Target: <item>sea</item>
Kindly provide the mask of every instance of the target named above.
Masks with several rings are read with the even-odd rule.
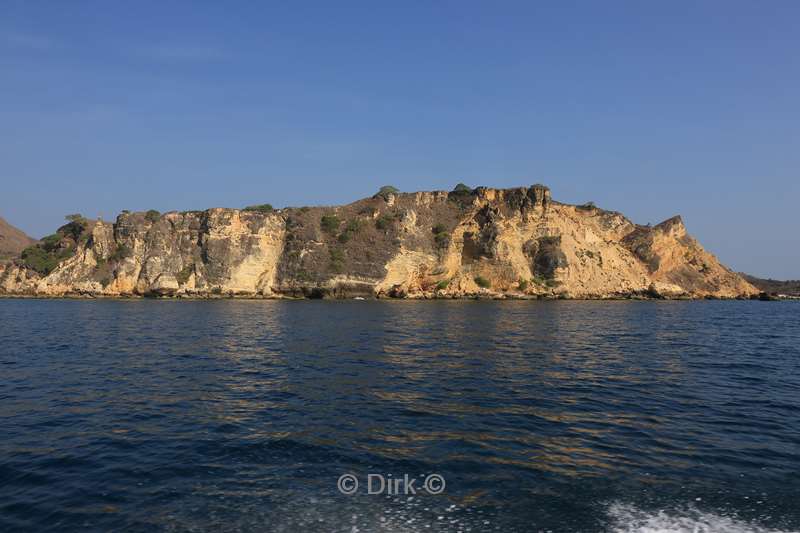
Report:
[[[519,301],[51,300],[0,299],[0,531],[285,532],[800,532],[800,302],[718,301]]]

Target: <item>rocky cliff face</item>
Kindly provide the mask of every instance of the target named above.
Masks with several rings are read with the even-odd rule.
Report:
[[[735,297],[758,293],[754,287],[723,265],[689,236],[679,216],[653,227],[637,226],[619,213],[588,206],[567,205],[552,200],[548,188],[537,184],[529,188],[501,189],[478,188],[474,191],[450,192],[387,193],[339,207],[291,208],[274,211],[220,209],[149,216],[143,213],[122,213],[114,223],[82,221],[78,230],[73,224],[50,239],[50,248],[24,252],[22,257],[0,270],[0,294],[53,296],[76,295],[110,296],[145,295],[213,297],[219,296],[276,297],[518,297],[614,298],[637,296],[689,297]],[[37,266],[29,258],[46,253],[57,254],[57,267]]]

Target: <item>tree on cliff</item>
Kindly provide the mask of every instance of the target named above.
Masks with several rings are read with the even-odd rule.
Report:
[[[388,200],[388,195],[396,195],[401,191],[395,187],[390,185],[386,185],[381,187],[377,194],[374,196],[383,198],[384,200]]]

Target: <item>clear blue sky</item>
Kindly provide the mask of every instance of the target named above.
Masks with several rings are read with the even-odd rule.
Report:
[[[681,213],[691,233],[732,268],[766,276],[800,278],[800,1],[592,2],[202,2],[0,1],[0,215],[36,237],[51,233],[71,211],[112,219],[121,209],[166,211],[270,202],[277,206],[342,203],[372,194],[383,183],[406,190],[451,189],[457,182],[500,187],[545,182],[561,202],[595,201],[599,206],[622,211],[638,223],[656,222]]]

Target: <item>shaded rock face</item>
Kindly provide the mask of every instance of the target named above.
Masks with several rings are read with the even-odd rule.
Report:
[[[572,206],[553,201],[548,187],[537,185],[527,188],[503,189],[478,188],[471,192],[387,193],[339,207],[291,208],[270,212],[224,209],[165,214],[154,219],[143,213],[122,213],[113,224],[99,221],[89,224],[74,253],[45,276],[30,269],[19,260],[0,268],[0,294],[53,296],[74,295],[113,296],[264,297],[346,298],[353,297],[540,297],[611,298],[637,296],[680,297],[734,297],[758,293],[755,288],[722,265],[688,235],[679,216],[651,228],[634,224],[620,214],[588,206]]]

